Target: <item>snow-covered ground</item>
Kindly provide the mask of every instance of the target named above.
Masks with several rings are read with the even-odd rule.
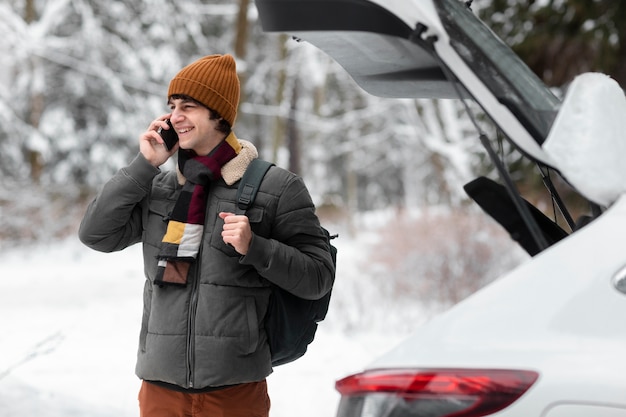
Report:
[[[75,237],[63,241],[10,250],[0,256],[0,417],[27,416],[66,417],[70,416],[121,417],[138,415],[137,396],[139,381],[133,373],[142,307],[143,272],[139,244],[115,254],[97,253],[81,245]],[[389,319],[363,271],[359,267],[373,238],[365,234],[358,239],[351,239],[345,233],[335,243],[339,250],[338,276],[328,317],[320,326],[315,340],[304,357],[293,363],[277,368],[268,380],[272,404],[271,417],[334,416],[339,397],[334,388],[335,380],[358,370],[406,336],[407,329],[399,330],[385,324]]]

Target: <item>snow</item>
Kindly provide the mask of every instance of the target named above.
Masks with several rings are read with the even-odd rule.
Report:
[[[95,252],[85,247],[74,237],[59,242],[11,249],[0,256],[0,407],[0,416],[44,415],[48,417],[87,416],[138,416],[137,394],[140,382],[134,374],[134,367],[142,307],[143,269],[140,244],[118,253],[106,254]],[[350,297],[366,299],[360,303],[375,310],[375,291],[369,289],[357,262],[363,248],[372,241],[372,236],[365,234],[359,239],[351,239],[347,235],[335,240],[339,249],[338,278],[327,319],[321,323],[315,340],[304,357],[293,363],[276,368],[268,380],[272,407],[270,415],[274,417],[309,416],[334,416],[339,397],[334,388],[335,380],[359,370],[406,336],[406,331],[392,331],[385,323],[386,317],[380,313],[378,322],[362,322]],[[366,314],[367,320],[376,320],[377,314]]]
[[[543,147],[565,177],[582,193],[591,200],[607,207],[626,192],[626,165],[623,161],[626,150],[626,142],[622,139],[626,128],[626,98],[622,89],[615,80],[606,75],[598,73],[586,73],[576,77],[568,90],[564,101]]]

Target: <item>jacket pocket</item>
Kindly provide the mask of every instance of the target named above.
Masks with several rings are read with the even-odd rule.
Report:
[[[257,350],[259,342],[259,330],[256,309],[255,299],[251,297],[245,297],[249,339],[248,342],[248,349],[244,351],[244,355],[248,355],[253,353]]]
[[[211,247],[219,250],[228,256],[233,257],[237,257],[242,256],[232,247],[224,242],[221,234],[224,226],[224,221],[219,216],[219,212],[225,212],[236,213],[236,206],[233,202],[222,201],[218,203],[218,209],[216,215],[215,227],[213,229],[211,236],[210,243]],[[253,232],[257,229],[259,224],[263,221],[264,215],[264,209],[261,207],[253,207],[246,212],[251,228]]]
[[[157,259],[162,243],[161,243],[167,229],[169,215],[173,207],[174,202],[166,200],[152,200],[143,214],[143,250],[145,271],[150,280],[154,281],[157,269]]]
[[[166,230],[171,210],[173,209],[173,202],[166,200],[153,200],[149,202],[147,209],[144,212],[143,227],[144,237],[144,241],[158,246]]]
[[[146,283],[143,294],[143,310],[139,341],[139,348],[141,352],[146,352],[146,342],[148,331],[150,319],[151,305],[152,293],[152,289],[151,284]]]
[[[222,346],[222,348],[235,354],[244,356],[254,353],[259,347],[259,322],[255,297],[252,293],[236,295],[239,291],[233,288],[229,288],[210,286],[202,286],[196,318],[196,335],[207,341],[209,344],[200,348],[210,350],[210,346]]]

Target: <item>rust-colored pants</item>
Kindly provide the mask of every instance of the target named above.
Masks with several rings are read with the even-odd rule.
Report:
[[[141,387],[138,398],[140,411],[140,417],[269,417],[270,402],[268,394],[266,381],[262,381],[243,384],[232,387],[204,393],[188,393],[178,392],[143,381]]]

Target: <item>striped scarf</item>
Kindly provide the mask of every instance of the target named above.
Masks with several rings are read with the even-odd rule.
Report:
[[[221,167],[235,157],[241,151],[241,146],[235,135],[231,132],[208,156],[197,156],[193,151],[179,150],[178,164],[180,171],[187,180],[184,185],[172,212],[165,235],[162,240],[162,247],[158,256],[158,268],[155,283],[159,285],[186,285],[188,273],[191,265],[195,260],[198,254],[202,239],[205,220],[208,185],[211,181],[221,178]]]

